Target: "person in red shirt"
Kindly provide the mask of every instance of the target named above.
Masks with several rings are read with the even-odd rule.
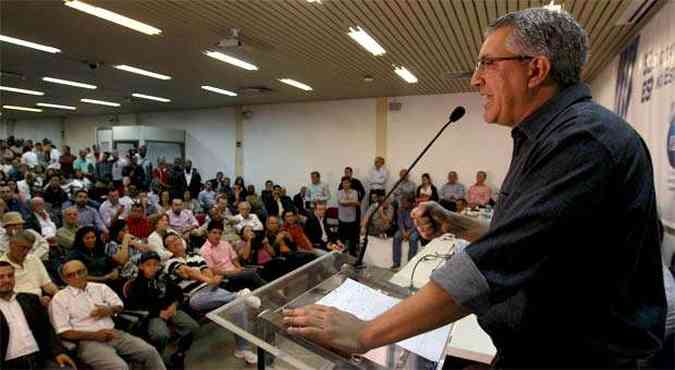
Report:
[[[142,239],[146,239],[154,231],[150,223],[148,218],[144,214],[144,209],[142,203],[134,203],[131,207],[129,214],[127,218],[127,223],[129,231],[132,235],[138,238]]]
[[[282,231],[288,232],[299,250],[309,252],[313,251],[313,246],[309,239],[306,235],[301,225],[297,223],[297,213],[293,210],[287,210],[283,212],[284,226],[283,224]]]

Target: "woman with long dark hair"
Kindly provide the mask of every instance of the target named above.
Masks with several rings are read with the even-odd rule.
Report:
[[[117,292],[120,292],[124,282],[120,275],[118,267],[128,259],[128,245],[120,249],[116,255],[111,257],[106,252],[105,247],[96,230],[93,226],[83,226],[76,232],[71,252],[67,256],[66,261],[71,260],[80,260],[87,268],[88,272],[87,281],[104,283],[112,288]]]
[[[416,193],[416,198],[420,201],[434,201],[438,202],[439,200],[437,188],[433,184],[429,174],[428,173],[424,173],[421,178],[423,183],[417,188]]]

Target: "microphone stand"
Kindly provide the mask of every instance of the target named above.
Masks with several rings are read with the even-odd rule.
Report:
[[[366,230],[364,238],[362,242],[361,249],[359,256],[354,266],[355,268],[359,269],[364,267],[363,262],[368,245],[369,240],[369,236],[368,232],[375,214],[381,209],[383,205],[391,196],[405,178],[400,178],[386,195],[382,202],[380,202],[373,212],[368,217],[365,227]],[[462,117],[464,112],[455,119],[453,119],[455,112],[453,111],[449,121],[444,125],[413,162],[407,170],[407,174],[409,174],[419,161],[425,154],[433,144],[449,125],[457,121]]]

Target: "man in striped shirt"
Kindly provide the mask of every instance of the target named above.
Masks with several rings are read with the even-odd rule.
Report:
[[[187,253],[182,239],[177,234],[169,233],[164,239],[164,246],[174,255],[165,264],[164,270],[169,280],[173,281],[183,292],[186,296],[189,304],[192,309],[200,313],[205,313],[232,301],[240,296],[245,296],[251,292],[247,289],[242,290],[235,294],[220,287],[223,282],[223,277],[214,273],[207,265],[201,255],[194,253]],[[237,348],[234,352],[235,357],[243,359],[249,364],[257,364],[257,355],[248,350],[248,343],[240,337],[235,336]],[[259,306],[261,301],[256,297],[250,296],[245,298],[248,305]],[[242,311],[241,316],[237,318],[240,326],[246,328],[246,312]]]

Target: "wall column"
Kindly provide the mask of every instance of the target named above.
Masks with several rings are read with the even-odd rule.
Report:
[[[235,133],[236,137],[235,144],[235,158],[234,168],[235,176],[243,176],[243,121],[242,106],[236,106],[234,114],[235,114]]]
[[[387,149],[387,125],[388,103],[388,97],[381,97],[376,99],[376,129],[375,131],[376,135],[375,152],[376,156],[380,156],[386,159]]]

